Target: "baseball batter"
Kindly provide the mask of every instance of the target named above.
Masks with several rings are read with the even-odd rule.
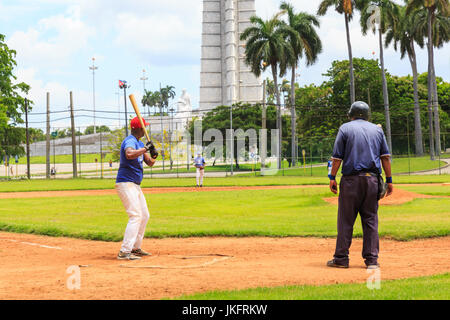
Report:
[[[120,152],[120,164],[116,180],[115,187],[129,217],[128,223],[126,228],[122,245],[117,257],[118,259],[133,260],[140,259],[140,257],[149,255],[151,254],[141,249],[142,242],[149,217],[149,213],[145,197],[140,187],[141,182],[143,178],[143,161],[149,166],[153,166],[158,155],[158,153],[150,140],[146,145],[140,140],[145,134],[138,117],[131,119],[131,134],[122,141]],[[149,124],[143,120],[145,126]]]
[[[194,160],[194,164],[196,168],[196,179],[197,187],[202,187],[203,185],[203,180],[205,164],[205,160],[201,155],[201,153],[198,153],[197,157]]]

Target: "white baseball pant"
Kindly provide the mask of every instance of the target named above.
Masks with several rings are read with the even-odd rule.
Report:
[[[146,225],[150,217],[145,197],[139,185],[131,182],[122,182],[116,183],[115,187],[129,217],[129,220],[125,232],[123,242],[121,247],[121,251],[127,253],[131,252],[132,249],[139,249],[141,246],[145,231]]]
[[[204,169],[198,168],[197,166],[196,171],[196,179],[197,185],[202,185],[203,183]]]

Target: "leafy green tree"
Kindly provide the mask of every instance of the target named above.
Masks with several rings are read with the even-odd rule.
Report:
[[[367,101],[372,108],[378,108],[383,105],[381,71],[378,60],[359,58],[353,58],[353,64],[355,83],[355,100]],[[332,88],[333,94],[333,104],[338,107],[348,110],[351,104],[348,86],[349,76],[349,60],[343,60],[341,61],[333,61],[331,66],[324,75],[330,79],[326,82],[328,86]],[[385,77],[389,77],[388,72]]]
[[[70,127],[68,128],[61,129],[57,131],[57,137],[55,138],[60,138],[71,137],[72,133],[72,131]],[[97,133],[102,132],[108,132],[110,131],[109,127],[105,126],[98,126],[97,125],[96,130]],[[82,134],[80,131],[76,130],[75,132],[75,136],[81,136]],[[91,128],[91,129],[93,133],[93,125]],[[45,140],[45,135],[44,138],[43,140]]]
[[[370,27],[369,20],[370,22],[374,15],[376,24],[372,23],[372,32],[376,32],[375,27],[377,24],[379,40],[380,59],[382,80],[383,100],[385,110],[386,126],[386,136],[389,149],[392,150],[391,127],[389,104],[389,97],[384,65],[383,40],[383,36],[389,29],[395,29],[399,18],[399,6],[391,0],[360,0],[360,6],[362,6],[360,20],[361,29],[363,34],[366,35]]]
[[[25,153],[24,147],[20,145],[25,141],[25,132],[24,128],[7,125],[7,126],[0,128],[0,159],[3,159],[5,157],[23,156]]]
[[[167,114],[169,111],[169,100],[174,98],[176,94],[174,90],[176,88],[173,86],[168,85],[160,90],[161,102],[161,107],[160,112],[161,114],[165,107]],[[168,150],[165,150],[165,148],[163,148],[163,152],[166,151],[170,151],[169,152],[170,170],[172,170],[173,163],[172,154],[172,143],[170,139],[169,140],[169,146]]]
[[[324,16],[330,7],[334,7],[335,11],[336,11],[340,14],[344,14],[346,32],[347,44],[349,59],[349,69],[350,96],[350,101],[352,104],[355,100],[355,83],[353,67],[353,63],[352,50],[349,29],[349,22],[353,16],[354,7],[355,9],[357,4],[355,0],[322,0],[319,6],[317,13],[320,16]]]
[[[42,141],[46,140],[46,136],[43,131],[42,129],[29,128],[29,131],[30,143],[39,142],[37,141]]]
[[[19,145],[25,140],[24,131],[15,126],[24,122],[21,117],[25,110],[25,99],[22,95],[28,93],[30,86],[25,83],[14,83],[16,77],[13,72],[16,63],[15,59],[16,51],[9,48],[5,42],[5,36],[0,33],[0,157],[8,156],[23,155],[25,150]],[[29,101],[29,107],[33,103]]]
[[[108,126],[104,125],[100,126],[96,126],[96,133],[112,132]],[[86,128],[84,132],[85,135],[92,134],[94,133],[94,126],[92,125],[87,127]],[[68,135],[70,131],[68,131],[67,130],[66,135]],[[68,130],[70,130],[69,128]]]
[[[262,109],[260,104],[253,105],[240,103],[233,105],[233,126],[234,130],[239,129],[245,131],[249,129],[254,129],[259,135],[259,131],[262,127]],[[205,114],[202,120],[202,135],[209,129],[218,129],[221,133],[224,140],[224,151],[226,144],[226,130],[230,128],[230,106],[219,106]],[[267,120],[268,135],[270,135],[270,128],[276,128],[276,112],[277,108],[273,105],[269,105],[266,112]],[[237,151],[237,143],[234,143],[234,158],[236,166],[239,170],[239,161]],[[192,137],[194,136],[194,120],[190,122],[188,128],[189,132]],[[267,149],[270,153],[270,139],[267,139],[268,145]],[[246,145],[249,145],[249,140],[246,136]],[[286,136],[288,130],[282,133]],[[287,151],[284,147],[283,154]]]
[[[161,99],[161,103],[164,108],[168,109],[170,99],[173,99],[176,95],[175,90],[174,92],[175,87],[169,85],[161,89],[160,92]]]
[[[316,152],[319,150],[326,154],[331,154],[334,142],[334,138],[340,125],[347,120],[346,114],[348,110],[348,107],[343,108],[335,105],[333,99],[333,91],[329,83],[325,82],[320,87],[313,84],[296,89],[296,109],[299,120],[297,124],[297,133],[299,146],[301,149],[310,150],[316,147]],[[345,86],[347,91],[349,86]]]
[[[292,61],[294,54],[293,50],[289,43],[286,41],[286,37],[297,38],[297,33],[278,18],[285,12],[281,12],[274,15],[270,20],[264,20],[260,17],[254,16],[250,17],[251,26],[244,30],[240,37],[241,40],[246,41],[245,48],[245,62],[250,68],[253,73],[258,76],[270,66],[271,68],[277,106],[277,127],[282,133],[281,112],[281,102],[280,93],[278,87],[278,72],[282,76],[285,72],[289,61]],[[278,168],[281,168],[281,154],[278,158]],[[281,134],[280,136],[280,146],[281,144]]]
[[[306,65],[311,65],[316,62],[318,55],[322,50],[322,43],[315,29],[320,27],[319,20],[314,16],[304,12],[295,13],[293,6],[286,2],[282,2],[279,8],[287,13],[288,21],[288,25],[295,31],[296,35],[295,37],[288,35],[288,39],[294,53],[293,59],[287,63],[291,69],[291,90],[290,94],[291,108],[291,151],[294,166],[296,165],[295,161],[297,157],[296,152],[297,149],[295,132],[296,128],[295,92],[295,86],[296,70],[298,65],[299,59],[305,56],[306,58]]]
[[[340,125],[348,120],[347,113],[349,108],[348,95],[348,61],[334,61],[331,68],[325,74],[330,78],[319,86],[312,85],[296,88],[296,108],[299,121],[297,128],[297,133],[300,147],[305,146],[312,146],[317,153],[319,149],[331,153],[332,143]],[[414,131],[414,121],[413,110],[415,102],[413,80],[412,76],[399,77],[393,76],[386,72],[387,84],[390,94],[392,133],[395,138],[392,151],[396,154],[403,154],[407,152],[409,143],[407,133]],[[356,99],[370,101],[371,111],[371,121],[381,125],[385,129],[385,119],[381,86],[381,73],[378,61],[354,58],[356,85]],[[417,92],[419,105],[426,106],[427,96],[427,73],[417,75]],[[437,77],[438,92],[440,101],[449,101],[450,95],[449,88],[450,84]],[[442,110],[440,114],[442,130],[450,129],[449,113]],[[421,124],[426,123],[426,111],[420,113]],[[422,131],[427,129],[422,126]]]
[[[428,102],[430,106],[433,106],[434,112],[435,145],[436,153],[441,153],[440,140],[439,107],[438,102],[436,78],[434,63],[434,46],[441,46],[444,42],[448,42],[450,37],[450,32],[447,26],[437,23],[436,15],[439,15],[443,17],[443,21],[446,22],[450,14],[450,7],[449,0],[410,0],[407,5],[407,14],[409,14],[415,10],[422,10],[427,12],[427,28],[428,50]],[[434,156],[432,149],[430,146],[431,157],[433,160]]]
[[[121,145],[123,141],[123,137],[125,136],[125,130],[126,129],[122,128],[121,129],[117,129],[112,131],[110,135],[108,137],[108,143],[107,150],[109,150],[112,155],[112,161],[115,162],[119,162],[120,160],[120,153]]]
[[[419,101],[418,82],[417,59],[415,48],[416,42],[422,49],[424,46],[424,35],[418,27],[417,29],[418,19],[418,12],[417,10],[407,15],[406,12],[406,7],[401,7],[399,11],[399,22],[395,27],[388,30],[386,35],[385,42],[386,48],[392,41],[395,50],[400,52],[402,60],[407,55],[412,68],[414,99],[414,121],[415,143],[415,152],[417,156],[423,155],[423,143],[421,119],[421,115]]]
[[[449,17],[444,15],[438,11],[434,17],[432,25],[433,30],[432,31],[433,47],[439,48],[449,41],[450,33],[450,21]],[[440,124],[441,120],[439,107],[443,107],[437,89],[438,86],[436,73],[433,76],[436,81],[432,81],[434,89],[433,90],[434,113],[431,108],[431,103],[429,107],[429,118],[430,123],[434,123],[435,133],[436,137],[435,142],[436,154],[441,149],[439,141],[444,142],[440,138],[440,130],[444,128]],[[415,29],[424,34],[428,34],[428,11],[417,9],[415,13],[417,17],[416,22]],[[435,118],[433,120],[433,113]],[[434,127],[431,124],[430,127]],[[431,135],[432,131],[430,131]]]
[[[281,79],[281,83],[278,84],[277,88],[284,100],[284,105],[286,106],[290,106],[291,87],[289,81],[285,79]],[[273,81],[268,78],[266,80],[266,100],[267,104],[273,105],[277,104],[275,103],[276,95],[276,91],[274,81]]]
[[[141,101],[142,105],[144,106],[148,106],[148,108],[153,107],[155,108],[159,106],[161,102],[161,93],[158,91],[153,91],[155,92],[145,90],[143,97]],[[148,113],[150,114],[150,110]]]

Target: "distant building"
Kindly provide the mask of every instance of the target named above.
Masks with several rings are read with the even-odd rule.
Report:
[[[257,78],[251,73],[250,69],[244,62],[245,53],[244,42],[239,40],[240,35],[247,27],[251,26],[250,17],[256,14],[255,0],[203,0],[203,13],[202,36],[199,111],[206,112],[220,105],[230,105],[239,101],[253,103],[260,102],[262,98],[262,90],[261,79]]]

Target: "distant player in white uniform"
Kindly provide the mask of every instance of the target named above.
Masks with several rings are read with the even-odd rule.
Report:
[[[201,153],[198,153],[197,157],[194,160],[194,164],[196,168],[196,179],[197,187],[202,187],[203,185],[203,180],[205,164],[205,160],[201,155]]]

